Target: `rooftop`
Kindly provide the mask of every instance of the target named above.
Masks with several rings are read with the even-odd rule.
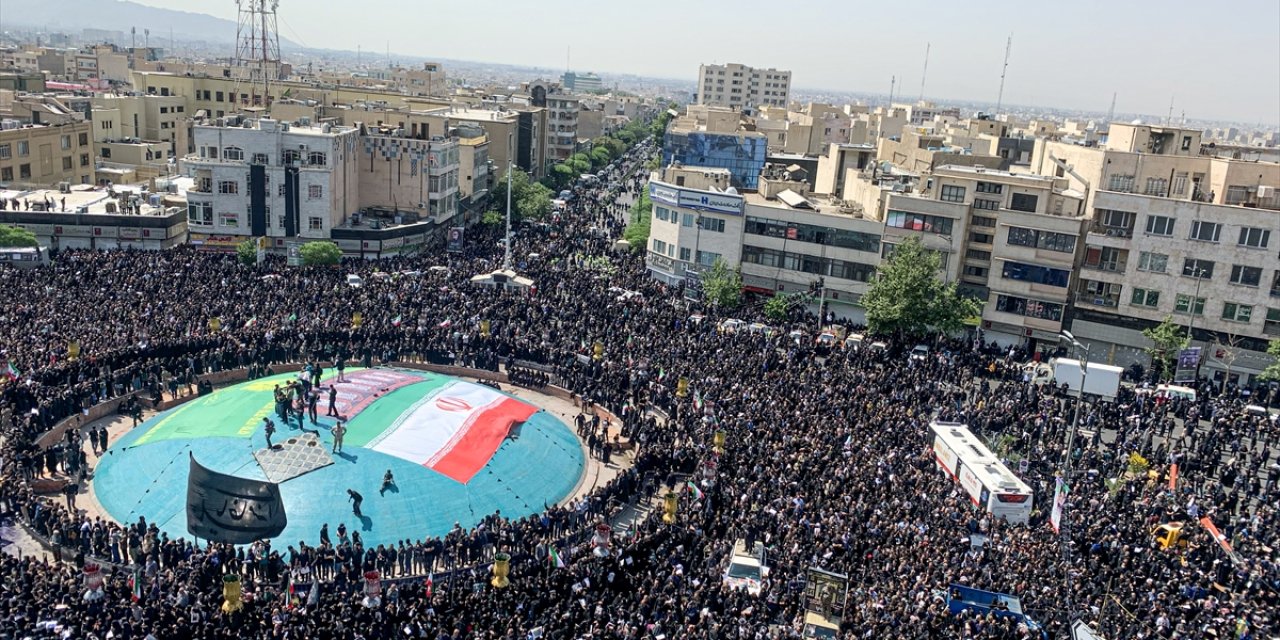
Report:
[[[156,179],[158,193],[149,192],[149,185],[142,184],[113,186],[109,189],[90,185],[73,185],[68,193],[55,189],[41,189],[24,191],[0,190],[0,198],[19,201],[19,211],[113,215],[131,215],[156,216],[169,215],[174,207],[185,207],[185,192],[193,183],[192,178],[180,177]]]

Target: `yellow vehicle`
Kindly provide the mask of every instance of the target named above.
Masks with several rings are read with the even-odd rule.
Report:
[[[809,611],[805,614],[803,634],[803,638],[837,638],[839,630],[839,624],[832,619],[824,616],[817,612]]]
[[[1152,534],[1162,549],[1183,548],[1187,548],[1187,541],[1182,538],[1184,522],[1173,522],[1159,525],[1152,530]]]

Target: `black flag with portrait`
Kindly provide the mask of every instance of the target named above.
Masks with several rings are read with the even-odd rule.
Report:
[[[277,536],[284,530],[287,521],[279,486],[275,483],[241,478],[212,471],[202,466],[191,454],[187,501],[187,528],[189,533],[201,539],[232,544],[244,544]]]

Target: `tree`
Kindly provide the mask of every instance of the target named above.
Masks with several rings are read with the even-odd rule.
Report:
[[[623,237],[629,244],[632,251],[643,251],[647,246],[651,227],[652,205],[647,191],[642,191],[638,200],[633,204],[628,225],[624,231]]]
[[[251,238],[241,242],[236,245],[236,249],[237,259],[243,264],[249,266],[255,265],[257,260],[257,249],[255,240]]]
[[[742,281],[739,269],[730,267],[722,258],[716,258],[711,267],[701,274],[701,279],[703,299],[713,307],[724,309],[736,307],[740,301],[742,288]]]
[[[303,266],[312,266],[335,265],[341,261],[341,251],[335,243],[330,241],[312,241],[304,244],[299,250]]]
[[[1229,333],[1225,342],[1215,338],[1215,358],[1225,366],[1225,372],[1218,393],[1225,393],[1231,374],[1233,365],[1242,353],[1243,337],[1233,333]]]
[[[32,232],[25,229],[14,226],[0,225],[0,247],[35,247],[40,246],[36,237]]]
[[[503,176],[494,189],[495,202],[504,203],[507,196],[508,187],[512,189],[512,220],[513,224],[525,219],[538,219],[547,215],[551,211],[552,190],[545,185],[532,181],[527,174],[522,171],[514,171],[514,178],[509,180],[509,176]]]
[[[910,236],[895,248],[891,256],[877,267],[878,276],[861,300],[870,330],[879,333],[903,332],[909,334],[921,334],[929,330],[949,333],[963,328],[965,320],[979,314],[982,307],[978,301],[958,294],[955,283],[943,283],[938,276],[941,266],[941,258],[937,252],[926,249],[918,237]]]
[[[1189,344],[1189,339],[1180,326],[1173,321],[1172,316],[1166,316],[1159,326],[1142,330],[1143,335],[1153,342],[1153,346],[1146,349],[1146,353],[1152,358],[1152,369],[1158,379],[1165,379],[1172,375],[1178,352]]]
[[[1261,375],[1261,379],[1272,380],[1280,380],[1280,338],[1269,341],[1267,353],[1275,359],[1272,363],[1268,365]]]
[[[598,169],[608,164],[613,159],[608,149],[604,147],[594,147],[589,154],[592,162],[593,168]]]
[[[787,317],[790,304],[790,300],[785,294],[778,292],[764,304],[763,310],[766,317],[772,321],[777,322],[783,322]]]
[[[487,226],[502,226],[505,222],[505,215],[501,212],[495,210],[491,210],[484,213],[482,217],[481,224]]]
[[[552,168],[550,175],[552,184],[557,188],[563,188],[567,187],[573,183],[577,176],[572,167],[563,163],[556,163]]]

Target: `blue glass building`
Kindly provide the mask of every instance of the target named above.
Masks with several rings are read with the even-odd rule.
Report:
[[[665,134],[663,154],[664,165],[669,165],[674,161],[686,166],[725,168],[731,172],[734,187],[756,190],[760,174],[766,162],[767,137],[757,132],[717,133],[670,129]]]

